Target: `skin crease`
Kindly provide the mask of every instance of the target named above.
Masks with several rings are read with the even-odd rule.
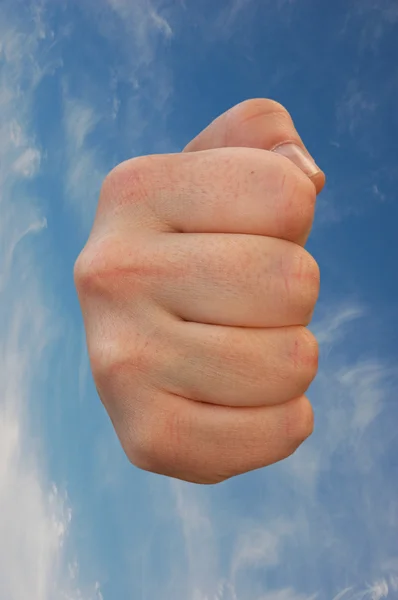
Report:
[[[289,147],[281,147],[283,155],[271,151],[285,142],[294,142],[308,154],[287,110],[274,100],[256,99],[245,101],[220,116],[189,143],[182,153],[138,157],[118,165],[104,181],[91,234],[74,267],[74,278],[83,315],[91,367],[97,389],[130,462],[142,469],[196,483],[215,484],[234,476],[275,463],[291,455],[313,431],[313,412],[305,393],[317,373],[318,349],[314,336],[307,330],[319,293],[319,268],[304,247],[312,226],[316,197],[325,184],[325,175],[314,166],[310,177],[298,167]]]

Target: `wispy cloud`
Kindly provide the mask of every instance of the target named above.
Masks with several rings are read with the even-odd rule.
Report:
[[[310,596],[303,594],[297,593],[294,589],[290,588],[285,588],[283,589],[277,590],[269,592],[261,596],[260,600],[316,600],[318,595],[314,594]]]
[[[96,143],[90,143],[88,138],[95,129],[101,118],[94,106],[80,98],[73,97],[67,90],[65,85],[63,102],[65,137],[65,174],[64,187],[67,203],[72,207],[75,217],[87,234],[92,223],[100,189],[103,180],[107,173],[107,169],[99,157]]]
[[[281,558],[281,550],[287,537],[292,536],[298,527],[292,522],[280,517],[266,528],[260,527],[258,522],[250,523],[250,520],[246,521],[244,530],[237,539],[231,566],[231,575],[234,582],[240,570],[250,568],[267,568],[277,566]]]
[[[386,579],[381,579],[369,584],[363,588],[353,587],[353,586],[345,588],[334,597],[333,600],[381,600],[385,598],[391,597],[390,592],[395,590],[390,588]]]
[[[134,33],[134,41],[145,53],[136,59],[146,63],[154,58],[157,48],[153,35],[159,34],[167,38],[173,37],[173,31],[172,26],[164,12],[162,12],[162,3],[157,0],[138,0],[132,3],[127,0],[103,0],[123,21],[126,28]]]
[[[363,348],[357,348],[358,334],[369,312],[360,302],[347,301],[323,310],[323,316],[312,326],[320,342],[321,352],[326,348],[330,351],[323,358],[319,375],[309,394],[315,405],[322,402],[323,410],[316,420],[315,434],[289,459],[257,474],[264,494],[263,511],[255,517],[235,511],[229,503],[235,488],[233,482],[226,482],[225,487],[231,485],[230,492],[217,496],[207,489],[177,483],[176,510],[182,524],[189,561],[200,576],[190,581],[199,594],[191,597],[204,600],[321,600],[332,597],[328,581],[331,572],[335,573],[334,600],[379,600],[393,596],[398,586],[395,562],[383,560],[383,553],[393,551],[393,534],[381,544],[379,533],[389,531],[392,506],[385,506],[385,513],[379,509],[379,498],[372,485],[382,480],[379,448],[375,443],[375,432],[384,431],[383,444],[384,451],[395,434],[395,423],[377,422],[398,392],[397,371],[370,350],[368,359],[359,358]],[[372,575],[364,582],[354,560],[339,572],[342,556],[356,554],[358,541],[363,535],[371,547],[369,559]],[[322,489],[332,481],[338,481],[342,475],[352,478],[353,487],[343,491],[344,512],[339,511]],[[229,533],[228,561],[220,560],[224,555],[219,538],[225,522],[225,513],[232,509],[233,533]],[[350,536],[341,524],[352,520],[353,510],[358,520],[358,529]],[[258,484],[251,492],[251,479],[247,478],[246,497],[260,492]],[[304,569],[301,556],[313,567]],[[356,497],[355,484],[361,488],[361,495]],[[217,497],[225,498],[225,504],[215,501]],[[385,487],[394,483],[383,480]],[[354,333],[356,342],[349,337]],[[204,545],[208,552],[203,554]]]
[[[219,584],[218,547],[210,514],[208,500],[203,490],[197,489],[190,485],[173,479],[170,484],[176,505],[176,512],[180,520],[183,534],[188,570],[186,582],[187,589],[191,590],[192,600],[205,600],[213,597]]]
[[[33,407],[40,407],[42,390],[40,380],[47,349],[59,336],[60,324],[44,295],[37,251],[40,247],[39,236],[46,226],[46,218],[35,198],[23,184],[25,178],[34,178],[40,168],[42,152],[37,143],[31,113],[36,89],[43,76],[53,70],[53,65],[40,60],[40,43],[48,33],[38,10],[32,13],[33,29],[26,31],[26,20],[21,20],[9,4],[0,8],[0,91],[0,203],[1,209],[0,232],[0,284],[2,296],[0,307],[0,580],[0,600],[20,600],[25,597],[34,600],[102,600],[99,584],[82,587],[74,569],[70,568],[65,543],[70,527],[72,512],[66,493],[59,490],[47,475],[43,449],[36,439],[40,432],[33,430]]]
[[[156,489],[171,489],[174,509],[170,573],[165,574],[165,587],[155,596],[170,600],[338,600],[382,600],[398,592],[398,559],[394,558],[396,522],[394,483],[384,461],[396,437],[396,427],[387,410],[397,398],[397,372],[376,347],[366,347],[362,333],[373,311],[351,300],[328,308],[313,326],[321,346],[321,371],[309,393],[316,411],[316,431],[294,456],[278,465],[247,476],[214,489],[165,480]],[[48,234],[46,212],[34,196],[36,176],[46,170],[47,152],[32,120],[34,95],[45,76],[53,73],[62,62],[49,51],[59,40],[47,25],[47,2],[39,1],[22,23],[15,13],[24,4],[7,1],[7,15],[0,8],[0,285],[2,296],[0,311],[0,600],[102,600],[99,582],[88,583],[71,546],[75,509],[61,483],[54,484],[46,465],[45,452],[35,420],[43,391],[41,382],[48,350],[62,335],[62,324],[46,292],[43,240]],[[102,178],[116,160],[147,151],[170,151],[172,146],[164,133],[164,117],[173,97],[173,73],[163,51],[178,32],[178,4],[144,0],[86,0],[77,7],[88,16],[84,34],[93,36],[85,47],[108,50],[106,63],[94,50],[89,70],[85,61],[62,73],[61,127],[56,130],[66,203],[74,212],[74,222],[88,232]],[[357,134],[377,108],[371,92],[359,78],[347,84],[338,109],[340,133]],[[215,20],[201,30],[206,40],[231,36],[243,19],[252,20],[259,6],[252,0],[237,0],[215,11]],[[117,487],[125,472],[119,467],[120,449],[115,435],[111,442],[105,434],[98,437],[93,468],[99,489]],[[340,206],[325,192],[318,221],[336,222],[354,209]],[[88,392],[89,365],[82,332],[82,350],[75,361],[80,399]],[[295,3],[282,0],[267,5],[284,9],[283,18],[290,19]],[[143,559],[142,581],[156,589],[156,569],[148,573]],[[148,542],[147,550],[135,544],[132,554],[148,554],[148,564],[157,550]],[[395,23],[395,11],[383,3],[384,26]],[[369,188],[377,198],[383,189],[371,173]],[[109,135],[119,136],[111,151],[104,151]],[[78,19],[63,26],[72,34]],[[142,599],[152,600],[143,583]],[[180,566],[173,550],[183,554]],[[153,531],[162,527],[153,517]],[[132,519],[131,538],[137,533]],[[163,505],[164,496],[159,494],[156,500]]]
[[[80,6],[87,16],[88,35],[93,35],[93,44],[98,44],[98,35],[112,47],[103,76],[108,95],[103,95],[103,85],[99,90],[96,75],[77,65],[72,79],[68,74],[63,77],[62,94],[65,159],[64,186],[66,201],[73,210],[86,235],[91,226],[102,181],[106,175],[117,162],[144,153],[147,146],[151,152],[161,151],[161,144],[167,145],[162,129],[172,91],[172,79],[170,71],[162,59],[161,47],[174,35],[172,25],[158,2],[143,0],[132,2],[124,0],[102,0],[98,3],[88,0]],[[124,135],[117,137],[118,156],[106,151],[106,144],[115,149],[114,136],[121,118]],[[157,136],[153,137],[147,126],[157,124]],[[75,74],[79,72],[79,86],[72,84]],[[141,92],[145,85],[145,98]],[[108,127],[112,122],[112,132]],[[99,61],[98,68],[103,68]],[[166,150],[171,151],[171,145]]]
[[[173,24],[169,18],[173,11],[158,0],[136,0],[132,2],[125,0],[102,0],[98,2],[87,0],[84,7],[95,21],[98,30],[103,36],[111,41],[115,49],[122,50],[124,56],[125,64],[119,64],[115,70],[119,77],[136,85],[144,78],[148,84],[148,79],[156,75],[148,71],[148,67],[156,65],[157,69],[157,75],[162,75],[165,71],[161,59],[161,49],[174,35]],[[154,90],[155,97],[165,93],[166,82],[164,79]]]
[[[347,325],[353,321],[365,316],[366,312],[365,308],[357,303],[347,303],[347,304],[329,309],[322,319],[317,321],[314,325],[311,326],[311,329],[316,336],[319,344],[323,345],[331,345],[336,343],[346,336],[347,332],[343,327]]]
[[[337,375],[337,379],[346,391],[352,400],[353,408],[351,425],[354,431],[358,431],[362,433],[372,422],[383,409],[383,405],[390,387],[389,383],[393,384],[394,376],[397,377],[397,369],[389,368],[380,361],[374,360],[367,360],[353,366],[342,368]]]
[[[362,126],[364,122],[369,121],[376,109],[377,105],[374,99],[369,92],[363,89],[360,81],[356,79],[353,79],[348,82],[345,93],[337,108],[337,120],[338,130],[340,133],[348,130],[351,135],[355,135]]]
[[[373,348],[367,348],[361,345],[361,328],[365,326],[366,320],[370,310],[362,304],[352,301],[337,305],[333,308],[323,309],[323,315],[310,326],[320,345],[320,370],[310,392],[329,407],[322,414],[322,421],[320,425],[324,430],[324,449],[321,453],[323,468],[327,464],[333,452],[343,446],[352,449],[383,410],[389,407],[389,403],[398,391],[398,370],[387,360],[375,352]]]
[[[351,2],[347,13],[342,31],[343,35],[350,35],[353,22],[360,25],[359,46],[360,53],[371,50],[374,54],[378,52],[380,43],[385,36],[398,21],[398,9],[396,5],[388,0],[363,0],[361,3]]]
[[[13,169],[16,173],[28,178],[33,176],[37,171],[40,165],[41,157],[40,151],[36,148],[31,147],[26,149],[25,149],[15,161],[13,165]]]

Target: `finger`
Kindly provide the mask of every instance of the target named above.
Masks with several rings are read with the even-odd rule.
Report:
[[[235,106],[218,117],[185,147],[184,152],[194,152],[202,150],[225,147],[249,147],[275,151],[290,159],[297,166],[311,179],[315,186],[317,194],[321,191],[325,183],[325,175],[316,164],[306,148],[295,127],[289,112],[279,103],[269,99],[259,99],[246,100]]]
[[[234,408],[195,402],[170,394],[162,393],[149,389],[143,389],[133,405],[123,394],[124,387],[117,391],[116,386],[110,394],[118,399],[117,406],[112,404],[111,415],[122,445],[131,462],[142,469],[196,483],[217,483],[236,475],[267,466],[289,457],[313,431],[313,411],[305,395],[278,406],[250,408]],[[109,384],[115,386],[115,381]]]
[[[130,310],[147,298],[155,298],[157,303],[168,312],[186,321],[219,325],[251,327],[280,327],[298,325],[307,325],[310,321],[319,291],[319,269],[315,261],[307,251],[293,243],[268,237],[221,234],[166,234],[146,237],[144,249],[137,243],[125,242],[125,253],[119,248],[117,265],[113,268],[110,264],[99,278],[97,294],[105,298],[115,293],[115,285],[118,286],[119,301],[127,303]],[[124,275],[115,284],[115,271]]]
[[[166,344],[164,351],[167,355],[167,360],[154,361],[151,370],[151,380],[154,386],[160,389],[189,399],[218,405],[251,407],[281,404],[304,394],[315,377],[318,366],[318,346],[315,338],[309,330],[304,327],[293,327],[258,329],[224,327],[195,323],[173,322],[173,345]]]
[[[170,231],[186,233],[235,233],[265,235],[288,240],[303,244],[312,224],[316,197],[314,187],[305,175],[282,157],[256,149],[246,148],[227,148],[194,153],[144,157],[123,163],[111,172],[105,181],[101,192],[94,230],[108,229],[111,224],[128,231],[130,236],[149,228],[159,231]]]
[[[142,305],[148,306],[154,302],[168,313],[186,321],[208,324],[247,327],[278,327],[306,325],[310,322],[319,291],[319,269],[315,261],[306,250],[291,242],[268,237],[224,234],[168,234],[146,235],[144,244],[139,238],[119,237],[117,242],[109,240],[103,243],[104,249],[97,249],[95,244],[88,247],[83,255],[77,270],[77,283],[82,296],[96,299],[95,304],[112,303],[117,297],[118,309],[124,308],[133,317]]]

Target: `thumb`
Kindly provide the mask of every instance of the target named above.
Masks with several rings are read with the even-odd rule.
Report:
[[[212,149],[224,147],[249,147],[273,151],[286,157],[299,167],[314,183],[318,194],[325,185],[325,176],[307,150],[296,129],[289,113],[282,105],[275,101],[267,99],[251,99],[238,104],[218,117],[186,146],[183,151],[188,152]]]

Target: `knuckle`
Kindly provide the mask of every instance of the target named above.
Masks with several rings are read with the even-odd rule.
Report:
[[[243,474],[241,473],[245,471],[236,472],[234,471],[230,471],[223,473],[218,470],[214,470],[214,472],[207,473],[201,473],[196,475],[192,482],[203,485],[216,485],[224,482],[239,474]]]
[[[104,279],[106,283],[112,281],[118,270],[118,247],[114,240],[108,236],[94,242],[88,242],[76,261],[74,267],[74,281],[78,292],[83,293],[90,292],[99,288],[104,288]]]
[[[144,375],[148,375],[156,361],[157,350],[148,338],[145,342],[140,342],[137,335],[137,341],[133,344],[129,341],[115,337],[111,338],[108,333],[97,332],[97,340],[93,343],[89,344],[89,353],[93,377],[100,386],[104,388],[109,385],[109,382],[118,381],[130,387]]]
[[[273,114],[286,116],[290,116],[286,108],[280,103],[272,99],[262,98],[257,99],[248,99],[236,105],[234,109],[237,114],[244,120],[263,114],[271,115]]]
[[[306,325],[313,311],[319,295],[320,283],[320,272],[318,264],[312,256],[303,248],[298,246],[295,250],[293,258],[292,275],[293,279],[296,283],[295,288],[295,302],[297,302],[300,313],[305,320]]]
[[[153,276],[153,271],[157,272],[157,263],[152,260],[151,256],[140,247],[138,243],[112,233],[97,238],[93,241],[89,241],[79,256],[74,267],[74,282],[79,296],[99,296],[103,299],[112,297],[117,292],[121,300],[122,290],[128,288],[129,299],[133,299],[134,295],[143,293],[148,277]]]
[[[176,154],[160,154],[156,155],[139,156],[119,164],[107,175],[101,187],[96,218],[97,227],[103,224],[104,227],[109,228],[109,218],[127,215],[131,218],[138,219],[140,223],[145,223],[151,226],[161,224],[165,227],[162,203],[166,192],[172,181],[176,170],[175,165],[179,165],[180,155]]]
[[[131,462],[141,469],[155,473],[166,475],[172,475],[179,472],[182,466],[183,458],[187,453],[183,440],[185,425],[179,410],[162,410],[156,411],[144,410],[135,423],[134,433],[129,435],[129,441],[127,454]]]
[[[76,260],[74,264],[73,271],[73,278],[75,286],[78,291],[83,287],[87,277],[87,273],[84,250],[82,250]]]
[[[305,386],[304,392],[315,377],[318,369],[319,353],[318,343],[314,335],[305,327],[300,327],[297,331],[295,338],[293,350],[293,362],[296,372],[298,372],[300,379],[302,379]]]
[[[301,444],[305,440],[312,435],[314,428],[314,413],[311,404],[307,398],[303,395],[301,402],[299,413],[298,422],[298,438]]]
[[[306,396],[301,396],[301,397],[289,403],[290,404],[287,408],[286,413],[285,430],[287,442],[290,449],[290,454],[293,454],[298,447],[312,434],[314,427],[314,415],[312,407]]]
[[[166,155],[149,155],[136,157],[121,163],[111,170],[103,182],[101,189],[98,206],[98,213],[105,212],[117,213],[126,208],[135,207],[146,215],[157,218],[154,202],[158,196],[158,190],[164,190],[164,180],[175,160],[175,154]]]
[[[279,102],[275,100],[271,99],[264,99],[263,108],[264,106],[264,112],[265,112],[269,114],[281,114],[285,116],[289,116],[290,118],[290,115],[286,107]]]
[[[147,181],[150,167],[152,163],[151,156],[138,157],[122,162],[111,170],[105,178],[102,185],[100,195],[100,202],[123,203],[127,200],[132,201],[139,201],[146,198]]]
[[[160,442],[154,435],[152,427],[151,419],[147,419],[149,411],[144,410],[134,419],[134,423],[124,423],[124,431],[121,436],[121,443],[127,457],[132,464],[138,468],[150,472],[159,472],[159,466],[156,460],[156,456],[158,452],[157,448]]]
[[[281,191],[279,204],[281,212],[282,226],[286,239],[293,241],[301,238],[311,227],[314,217],[316,198],[316,191],[315,187],[308,177],[293,165],[287,164],[283,160],[283,170],[281,178]],[[274,157],[279,158],[278,154]]]
[[[116,398],[116,402],[109,402],[109,394],[106,401],[107,412],[116,416],[112,421],[116,430],[121,445],[130,463],[142,470],[163,475],[172,475],[179,466],[174,461],[170,462],[170,456],[168,449],[170,445],[164,434],[164,428],[167,421],[163,409],[159,407],[155,395],[157,393],[154,389],[140,386],[136,389],[133,398],[130,387],[127,399]]]
[[[121,372],[126,363],[125,353],[120,348],[116,342],[110,343],[103,338],[95,343],[88,343],[90,361],[93,377],[100,387],[102,388],[104,384],[109,383],[110,378],[116,374]]]
[[[191,464],[195,460],[190,451],[192,435],[192,424],[186,412],[175,404],[173,408],[169,407],[162,412],[161,419],[157,418],[154,426],[155,436],[161,443],[155,446],[154,458],[163,473],[171,470],[175,472],[191,471],[195,470]]]
[[[316,260],[312,257],[313,256],[306,251],[307,267],[307,278],[309,287],[311,294],[311,308],[312,310],[318,298],[320,287],[320,269],[318,264]]]

